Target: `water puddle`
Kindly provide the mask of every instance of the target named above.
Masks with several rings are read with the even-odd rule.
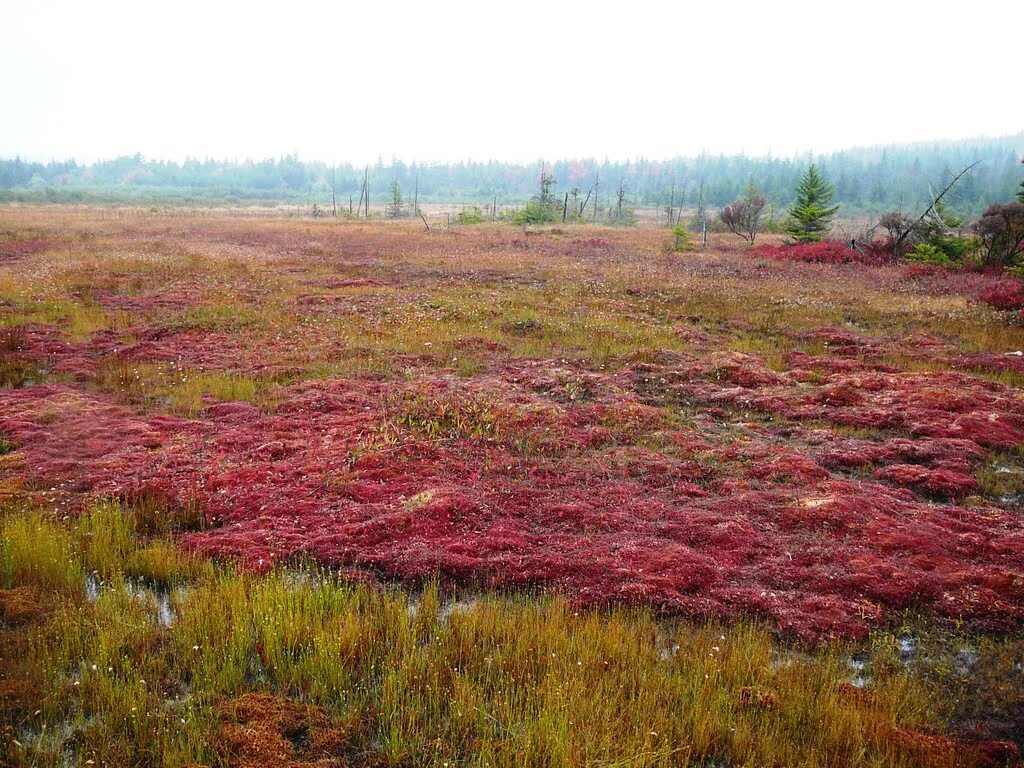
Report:
[[[151,607],[153,619],[158,626],[166,628],[172,626],[176,618],[175,604],[183,602],[189,590],[184,586],[173,589],[157,588],[135,579],[127,579],[113,583],[103,581],[94,572],[86,575],[85,590],[87,599],[91,602],[98,600],[104,590],[115,589],[122,589],[134,600]]]
[[[871,677],[867,672],[870,660],[865,654],[857,654],[847,659],[847,665],[850,671],[849,683],[857,688],[864,688],[870,683]]]

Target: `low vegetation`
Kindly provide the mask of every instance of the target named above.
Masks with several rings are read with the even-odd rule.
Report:
[[[758,624],[690,624],[662,621],[645,610],[579,611],[559,596],[480,594],[460,598],[432,580],[414,594],[354,584],[312,567],[261,574],[205,567],[172,548],[166,552],[179,578],[149,582],[134,571],[135,554],[148,548],[135,534],[132,516],[115,504],[94,505],[76,531],[36,513],[12,510],[4,516],[0,604],[5,648],[24,647],[30,652],[3,656],[5,756],[8,765],[60,765],[65,758],[94,765],[410,764],[607,764],[672,765],[714,762],[738,765],[986,765],[1014,753],[1009,742],[963,743],[939,734],[955,711],[935,696],[962,679],[931,656],[921,668],[908,663],[907,635],[880,633],[863,646],[833,645],[810,656],[780,644]],[[995,674],[1021,650],[1017,641],[1000,641],[977,650],[976,674]],[[1004,684],[1004,693],[1020,703],[1021,690]]]
[[[428,230],[421,222],[143,214],[115,218],[87,210],[5,209],[3,236],[42,244],[0,257],[0,678],[4,760],[12,765],[846,765],[1014,765],[1024,712],[1024,523],[1021,519],[1024,361],[1023,292],[1014,271],[914,262],[864,243],[802,242],[760,229],[752,249],[725,231],[698,237],[680,214],[672,227],[595,227],[578,219],[587,194],[555,196],[543,205],[557,220],[524,227],[491,220]],[[631,209],[629,187],[616,181],[624,221]],[[602,211],[618,213],[618,198],[602,194]]]

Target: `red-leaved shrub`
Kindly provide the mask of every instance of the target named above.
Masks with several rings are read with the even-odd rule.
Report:
[[[1024,309],[1024,285],[1018,280],[1006,278],[1000,280],[983,290],[979,296],[980,300],[999,310],[1019,310]]]
[[[751,254],[762,257],[792,261],[829,264],[854,264],[877,265],[888,263],[893,259],[883,250],[874,248],[855,250],[843,243],[827,240],[818,242],[787,245],[760,245],[750,250]]]

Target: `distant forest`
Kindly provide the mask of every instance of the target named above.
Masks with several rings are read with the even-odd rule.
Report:
[[[491,161],[427,164],[379,161],[367,168],[301,160],[296,157],[240,162],[189,159],[182,163],[149,160],[137,154],[85,165],[72,161],[39,163],[0,158],[0,201],[209,205],[304,204],[330,211],[333,187],[339,210],[348,211],[350,196],[358,200],[366,173],[373,207],[387,204],[395,181],[410,202],[416,189],[420,203],[519,205],[537,193],[542,170],[554,177],[557,198],[576,189],[585,197],[599,177],[596,193],[605,206],[621,186],[629,204],[638,208],[660,208],[670,203],[696,208],[702,189],[707,206],[722,207],[738,197],[752,178],[777,210],[791,204],[799,178],[813,160],[834,187],[842,215],[919,208],[931,201],[929,188],[942,187],[951,174],[976,161],[981,161],[956,187],[946,200],[962,215],[977,216],[988,204],[1012,199],[1023,177],[1024,132],[1009,137],[850,149],[828,154],[786,158],[709,155],[660,161],[641,159],[630,161],[566,160],[520,164]]]

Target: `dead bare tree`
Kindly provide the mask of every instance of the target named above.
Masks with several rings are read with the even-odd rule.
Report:
[[[628,190],[623,180],[620,180],[620,184],[617,187],[615,193],[617,203],[616,204],[616,218],[621,220],[622,216],[623,202],[627,194]]]
[[[579,215],[582,220],[585,209],[592,195],[596,193],[599,185],[599,171],[598,171],[595,178],[595,182],[588,191],[586,197],[580,206],[579,211]],[[595,195],[594,209],[595,207],[594,220],[596,221],[597,200]]]
[[[332,164],[331,174],[332,182],[332,216],[337,219],[336,187],[335,178],[335,168]]]
[[[696,226],[699,231],[703,227],[706,231],[707,215],[706,200],[704,191],[705,181],[701,179],[698,196],[696,216]]]
[[[892,240],[892,254],[897,255],[903,254],[904,245],[909,237],[920,230],[928,217],[934,215],[942,199],[954,186],[961,178],[982,161],[975,161],[961,170],[951,180],[937,195],[931,195],[932,201],[916,220],[912,220],[900,212],[887,214],[880,219],[879,224],[888,231]]]
[[[368,165],[364,170],[365,203],[365,217],[369,219],[369,214],[370,196],[368,182]]]
[[[364,171],[364,180],[361,186],[359,200],[356,209],[356,216],[358,217],[363,208],[364,203],[364,199],[367,195],[367,171]]]

